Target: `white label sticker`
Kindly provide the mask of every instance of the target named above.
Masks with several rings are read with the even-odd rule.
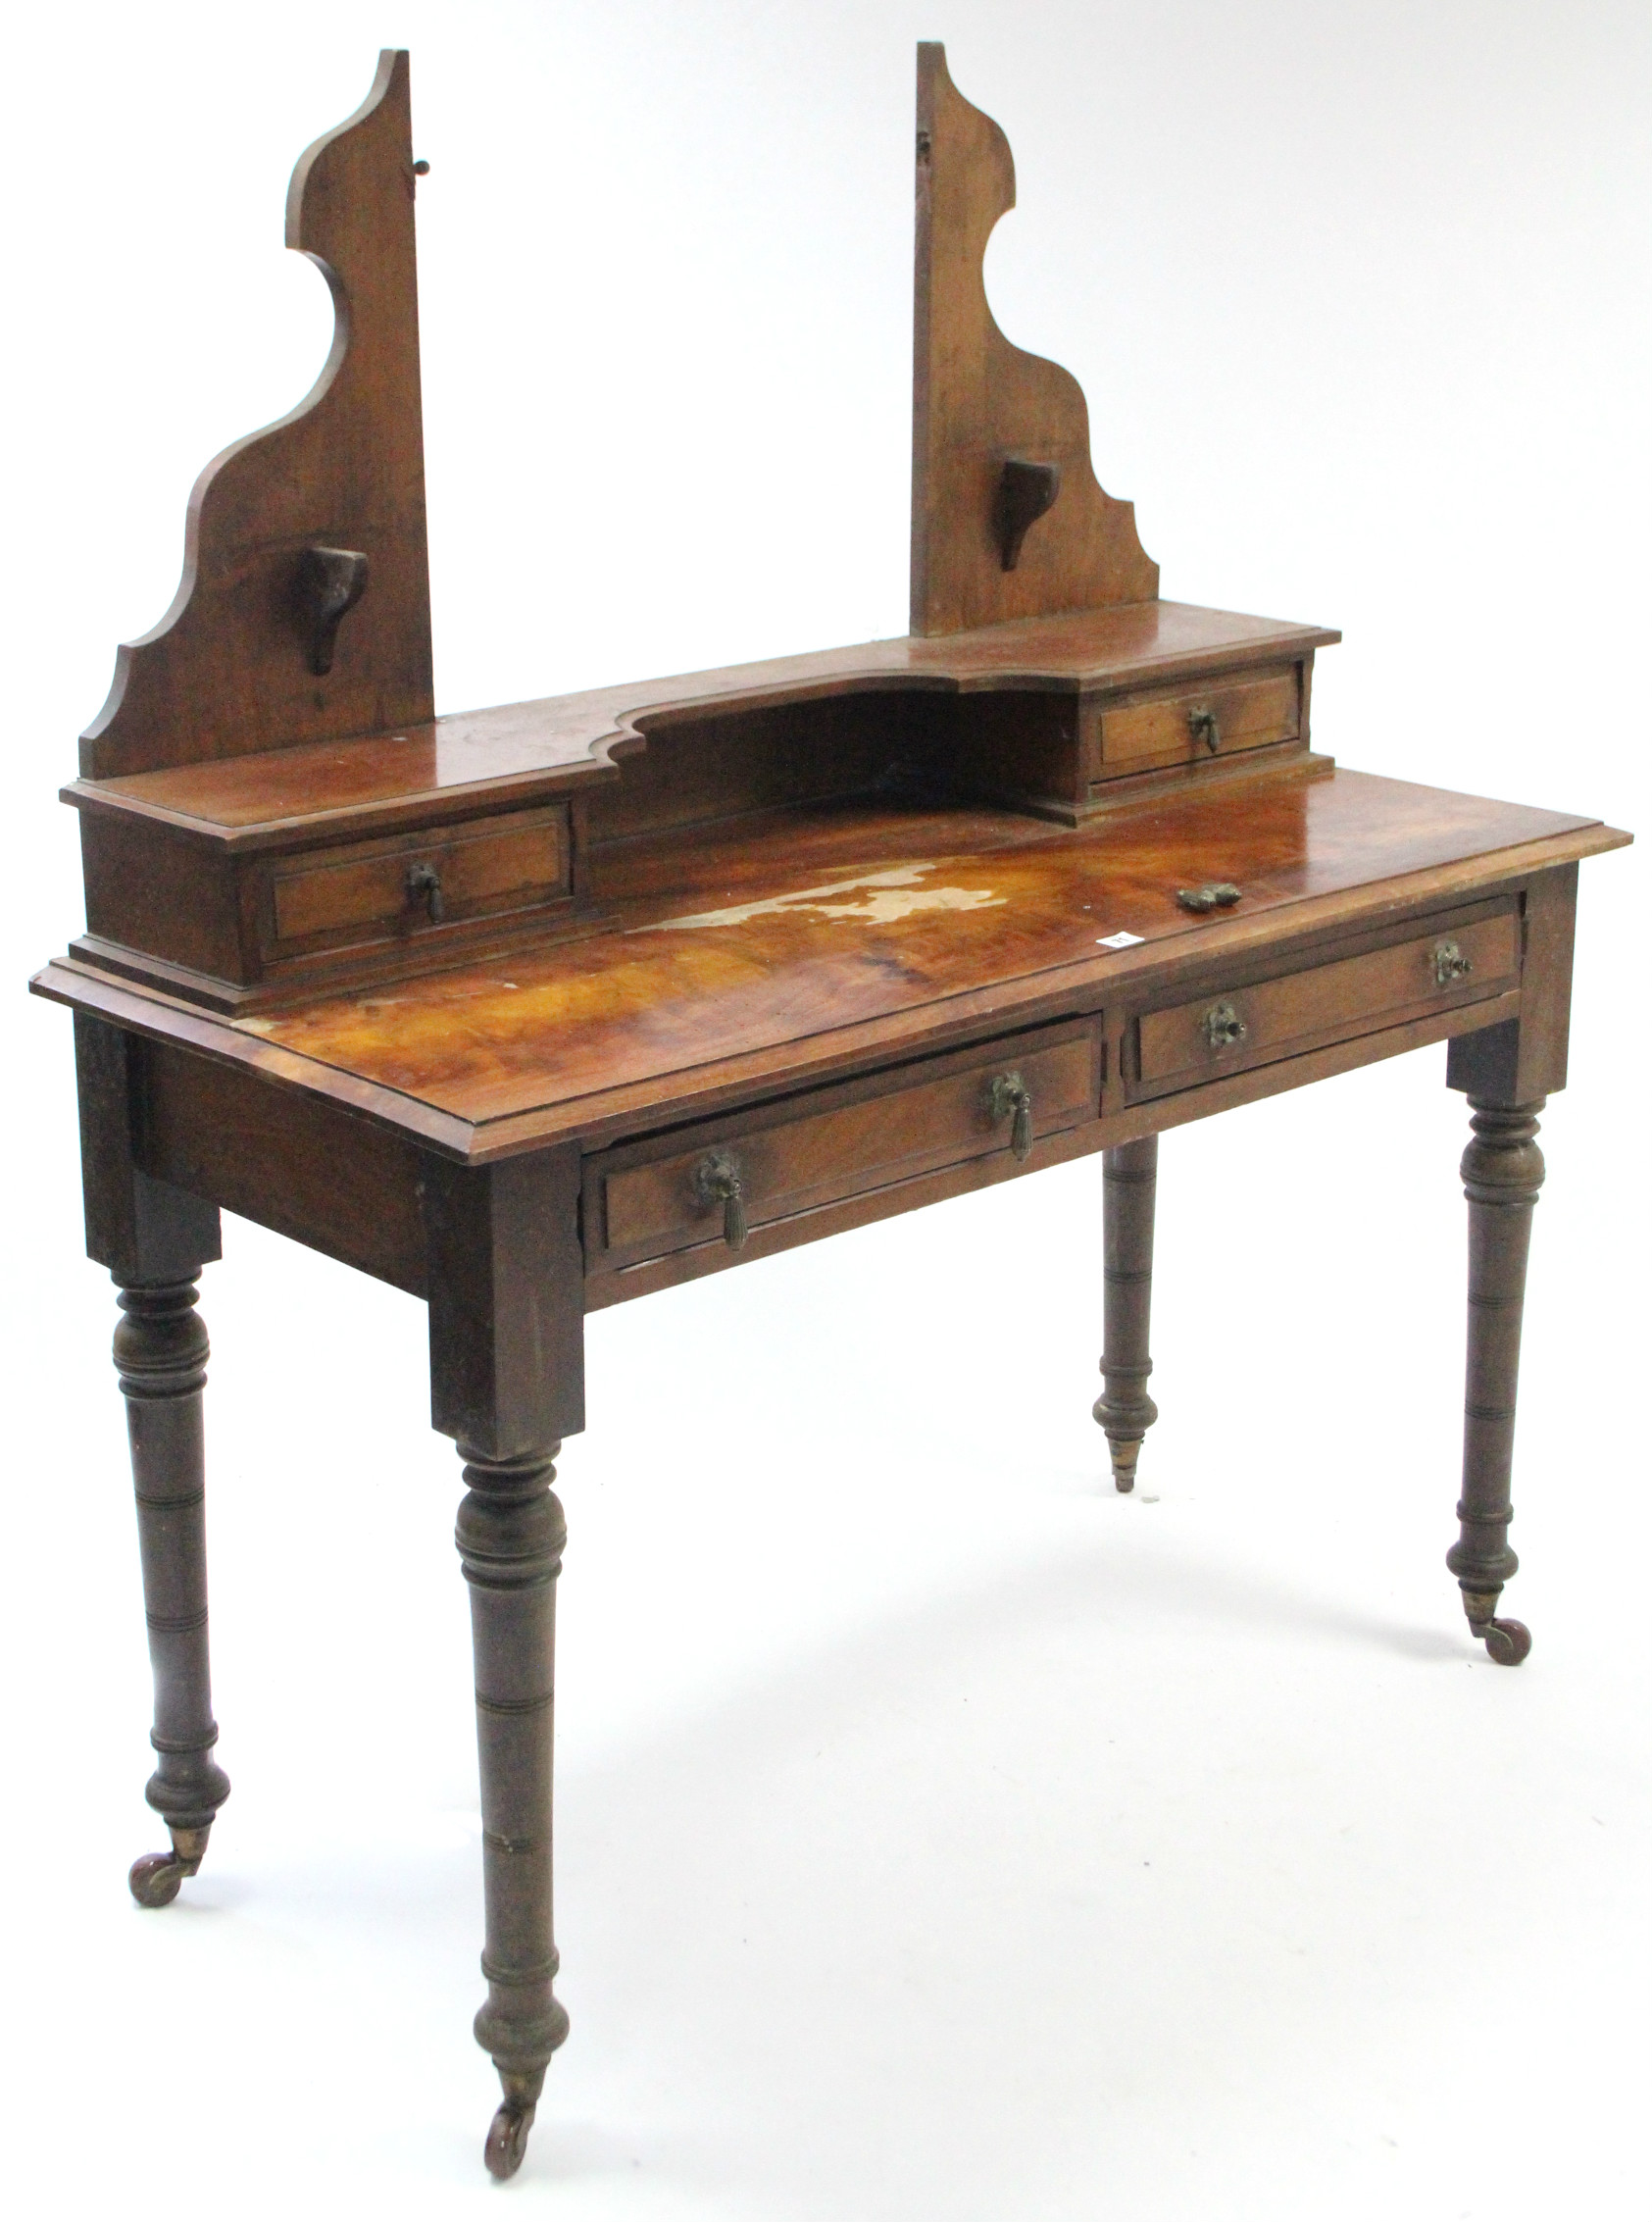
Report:
[[[1119,950],[1141,943],[1145,937],[1124,930],[1108,936],[1098,937],[1098,945],[1112,949]]]

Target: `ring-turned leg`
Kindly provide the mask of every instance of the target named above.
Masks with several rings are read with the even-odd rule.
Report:
[[[1099,1365],[1106,1386],[1092,1412],[1108,1438],[1116,1489],[1126,1493],[1133,1489],[1138,1456],[1145,1433],[1159,1414],[1144,1386],[1151,1372],[1149,1338],[1158,1137],[1150,1136],[1104,1152],[1104,1354]]]
[[[1522,1320],[1532,1211],[1544,1177],[1544,1162],[1535,1138],[1544,1098],[1506,1106],[1471,1095],[1473,1137],[1461,1162],[1469,1211],[1468,1344],[1460,1539],[1447,1555],[1447,1565],[1459,1581],[1470,1628],[1499,1664],[1516,1665],[1529,1652],[1531,1637],[1522,1622],[1494,1617],[1502,1588],[1519,1566],[1507,1540]]]
[[[127,1877],[133,1896],[145,1907],[164,1906],[176,1896],[182,1880],[198,1872],[215,1815],[230,1792],[228,1779],[212,1755],[219,1736],[211,1705],[205,1544],[203,1393],[210,1343],[196,1308],[197,1287],[191,1280],[122,1287],[114,1355],[127,1413],[154,1693],[153,1744],[160,1759],[145,1795],[169,1826],[173,1850],[139,1857]]]
[[[471,1595],[483,1839],[486,2000],[475,2020],[475,2036],[495,2061],[505,2095],[485,2140],[484,2158],[494,2177],[512,2176],[521,2164],[549,2060],[568,2033],[568,2016],[552,1992],[559,1961],[552,1935],[552,1791],[555,1592],[566,1537],[562,1508],[551,1489],[561,1439],[583,1428],[583,1266],[579,1225],[580,1149],[575,1142],[475,1166],[429,1157],[421,1184],[428,1248],[432,1421],[459,1444],[469,1490],[460,1507],[456,1538]]]
[[[505,2095],[485,2141],[485,2163],[494,2177],[509,2177],[520,2166],[550,2058],[569,2031],[568,2015],[552,1992],[558,1961],[552,1931],[552,1802],[555,1589],[567,1534],[562,1507],[551,1488],[557,1443],[541,1452],[494,1459],[461,1443],[468,1491],[459,1513],[456,1538],[471,1594],[483,1839],[485,1944],[482,1964],[490,1995],[475,2020],[475,2034],[497,2067]]]

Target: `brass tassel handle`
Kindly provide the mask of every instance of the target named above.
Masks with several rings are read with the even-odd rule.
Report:
[[[1202,742],[1210,754],[1218,754],[1221,744],[1221,732],[1217,713],[1208,707],[1199,707],[1188,710],[1188,721],[1191,736],[1196,743]]]
[[[1018,1070],[994,1077],[990,1091],[990,1113],[995,1124],[1009,1116],[1012,1120],[1010,1141],[1011,1151],[1018,1161],[1024,1161],[1029,1156],[1032,1145],[1032,1102],[1030,1093]]]
[[[736,1161],[728,1152],[718,1150],[708,1155],[697,1168],[694,1178],[695,1192],[704,1206],[723,1205],[724,1240],[732,1251],[744,1247],[748,1235],[743,1181]]]
[[[406,878],[407,892],[410,900],[423,902],[432,923],[442,923],[445,916],[445,905],[440,876],[436,868],[427,863],[416,863],[409,868]]]

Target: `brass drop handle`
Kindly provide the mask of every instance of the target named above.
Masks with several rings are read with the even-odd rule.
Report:
[[[1245,1038],[1248,1030],[1232,1005],[1225,1001],[1215,1005],[1205,1012],[1201,1021],[1201,1030],[1211,1049],[1220,1050],[1233,1045]]]
[[[1463,954],[1456,940],[1445,940],[1438,944],[1433,951],[1433,968],[1437,985],[1444,988],[1469,976],[1473,969],[1471,960]]]
[[[436,868],[427,862],[414,864],[409,867],[406,879],[406,889],[411,901],[423,900],[432,923],[441,923],[445,916],[445,906],[440,876]]]
[[[1212,755],[1219,751],[1221,743],[1220,726],[1217,714],[1207,706],[1189,709],[1188,722],[1191,735],[1195,742],[1202,742]]]
[[[995,1077],[990,1087],[990,1114],[995,1124],[1008,1117],[1012,1118],[1010,1147],[1017,1160],[1024,1161],[1029,1156],[1032,1145],[1032,1098],[1018,1069]]]
[[[710,1153],[695,1170],[694,1181],[695,1193],[706,1208],[722,1204],[725,1242],[732,1251],[744,1247],[748,1236],[743,1181],[736,1161],[727,1151],[718,1150]]]

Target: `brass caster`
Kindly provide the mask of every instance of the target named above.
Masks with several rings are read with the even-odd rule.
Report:
[[[1506,1666],[1516,1666],[1526,1659],[1531,1648],[1531,1636],[1525,1624],[1513,1619],[1493,1619],[1475,1632],[1482,1637],[1489,1656],[1494,1662]]]
[[[1137,1463],[1142,1443],[1139,1439],[1133,1441],[1116,1441],[1110,1444],[1112,1473],[1116,1490],[1121,1493],[1130,1493],[1134,1489]]]
[[[517,2172],[525,2155],[528,2134],[535,2116],[535,2104],[508,2097],[498,2108],[491,2123],[484,2148],[485,2164],[490,2174],[499,2181],[507,2180]]]
[[[140,1906],[155,1910],[172,1902],[177,1896],[181,1882],[199,1872],[209,1834],[207,1829],[172,1830],[174,1845],[172,1852],[143,1855],[130,1866],[127,1881],[132,1896]]]

